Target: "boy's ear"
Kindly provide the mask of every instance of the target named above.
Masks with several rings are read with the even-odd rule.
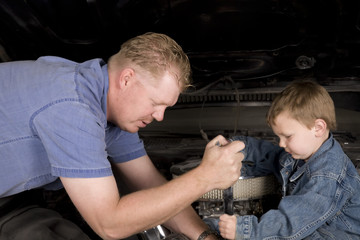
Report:
[[[317,137],[321,137],[322,136],[326,133],[327,133],[327,126],[326,122],[322,119],[317,119],[316,118],[314,127],[315,133],[315,134]]]

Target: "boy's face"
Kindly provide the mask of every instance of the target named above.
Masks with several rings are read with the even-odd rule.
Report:
[[[294,119],[285,111],[279,114],[275,119],[274,124],[272,127],[273,132],[280,138],[279,146],[284,148],[287,152],[291,154],[294,159],[301,159],[306,160],[310,158],[317,150],[321,145],[319,145],[319,141],[315,134],[315,126],[310,129],[298,121]]]

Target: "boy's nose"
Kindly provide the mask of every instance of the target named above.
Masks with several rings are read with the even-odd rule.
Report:
[[[279,142],[279,146],[283,148],[286,148],[286,145],[284,140],[280,138]]]

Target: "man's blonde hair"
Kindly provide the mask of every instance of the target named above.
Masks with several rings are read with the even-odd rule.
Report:
[[[287,86],[274,100],[267,114],[267,121],[270,126],[274,125],[275,118],[282,112],[287,111],[291,117],[303,124],[309,128],[313,127],[316,119],[323,119],[327,124],[327,128],[330,130],[336,130],[336,122],[335,109],[333,101],[326,89],[314,81],[308,80],[303,80],[301,81],[296,81]]]
[[[191,85],[190,75],[192,74],[188,57],[177,43],[170,37],[164,34],[149,32],[130,39],[123,43],[119,52],[111,57],[108,62],[110,68],[124,67],[127,64],[135,64],[145,70],[152,74],[155,78],[160,77],[167,71],[174,75],[180,85],[182,91]]]

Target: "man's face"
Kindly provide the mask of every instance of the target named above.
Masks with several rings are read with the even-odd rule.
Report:
[[[279,146],[284,148],[287,152],[291,154],[293,158],[306,160],[312,156],[312,154],[316,152],[319,146],[318,141],[315,135],[315,128],[310,129],[296,120],[291,117],[287,112],[283,112],[278,115],[275,119],[274,123],[276,123],[272,126],[273,132],[280,138]]]
[[[137,132],[140,128],[144,128],[154,120],[158,121],[162,121],[164,117],[164,112],[167,107],[175,105],[178,99],[180,92],[180,87],[175,77],[167,72],[159,79],[145,79],[150,77],[140,72],[135,72],[128,84],[121,92],[121,96],[118,100],[113,114],[113,122],[119,126],[123,130],[130,132]]]

